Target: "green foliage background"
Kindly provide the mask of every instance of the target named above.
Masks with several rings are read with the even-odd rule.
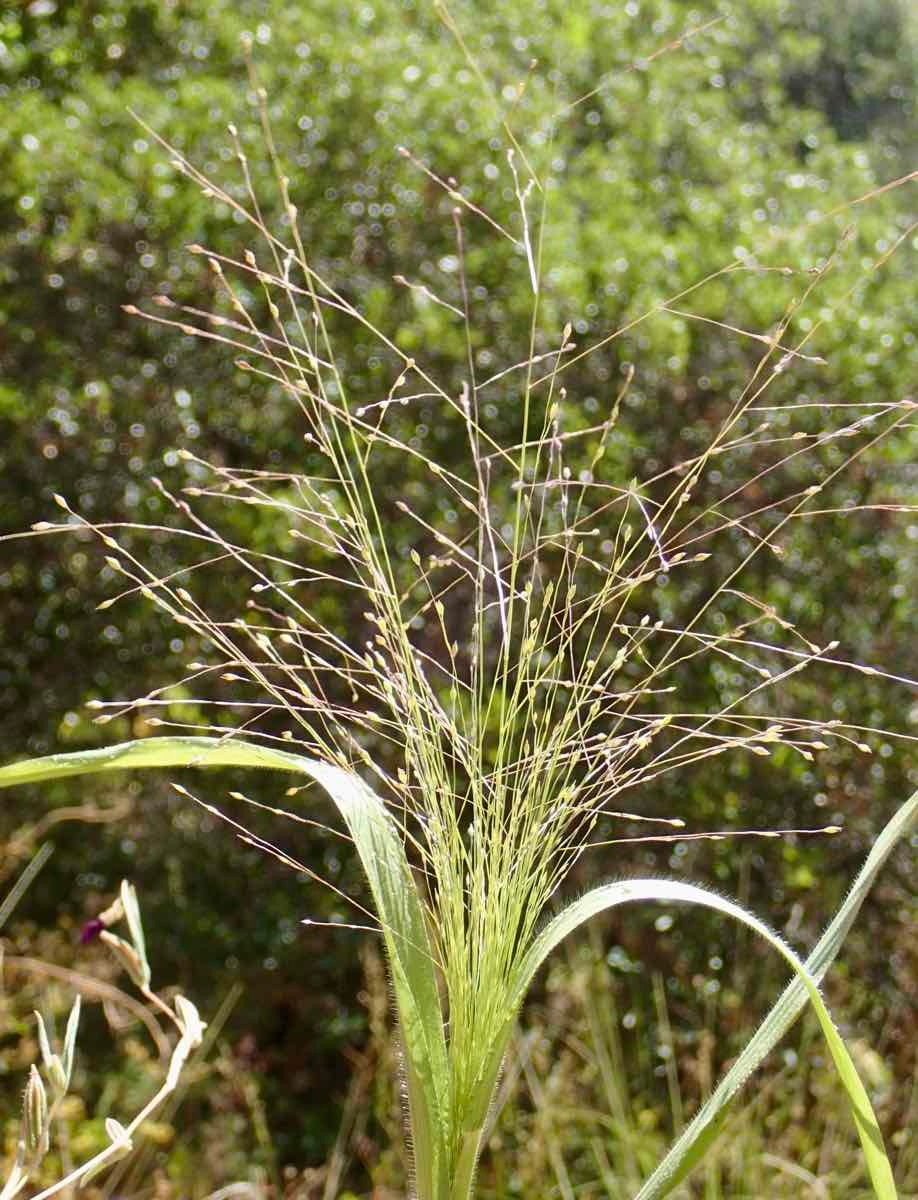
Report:
[[[305,236],[318,264],[408,353],[418,352],[459,387],[465,352],[461,323],[392,279],[397,273],[456,300],[455,248],[448,198],[395,149],[401,144],[505,223],[516,219],[502,120],[509,121],[524,151],[552,171],[543,331],[548,349],[567,320],[584,346],[738,257],[814,269],[840,246],[838,263],[820,287],[813,349],[828,365],[795,364],[768,403],[867,402],[912,395],[918,374],[913,233],[881,269],[864,274],[915,222],[914,183],[850,208],[849,203],[915,168],[918,134],[914,87],[918,28],[905,0],[578,3],[456,3],[451,10],[487,87],[427,0],[291,4],[264,0],[103,0],[95,5],[39,0],[0,12],[0,534],[52,517],[51,493],[61,492],[92,517],[174,524],[149,478],[192,483],[174,451],[183,446],[236,467],[308,467],[296,416],[283,394],[234,369],[232,351],[133,319],[120,308],[160,293],[203,308],[213,303],[213,278],[183,247],[197,242],[239,257],[248,232],[178,175],[128,108],[226,187],[244,193],[225,126],[237,124],[269,219],[278,210],[238,41],[248,30]],[[115,825],[56,827],[57,852],[27,906],[37,925],[76,924],[129,874],[145,899],[156,964],[208,1010],[238,976],[246,986],[226,1035],[263,1079],[269,1119],[283,1162],[322,1159],[337,1129],[342,1049],[366,1037],[355,934],[298,926],[302,915],[349,919],[336,898],[260,857],[153,783],[126,785],[133,812]],[[817,761],[738,759],[666,782],[639,810],[681,815],[693,829],[844,823],[845,835],[830,841],[678,845],[666,851],[605,851],[583,861],[584,881],[654,863],[682,876],[713,879],[807,943],[835,905],[874,832],[916,779],[907,742],[871,738],[872,757],[833,751]],[[133,596],[103,615],[94,606],[119,588],[95,542],[75,536],[0,545],[0,709],[4,758],[146,733],[142,720],[96,729],[81,706],[89,699],[128,698],[179,678],[199,648]],[[624,478],[643,478],[703,447],[758,360],[757,343],[713,325],[660,314],[567,372],[571,427],[605,414],[627,363],[637,372],[615,447]],[[880,511],[793,533],[782,562],[760,568],[759,592],[822,641],[839,638],[845,657],[918,676],[914,608],[918,523]],[[898,1074],[914,1071],[916,953],[905,937],[916,906],[914,863],[901,853],[852,943],[840,985],[849,1018],[883,1037]],[[697,918],[662,931],[633,916],[607,929],[607,944],[636,970],[635,1010],[650,1012],[648,971],[662,970],[686,1029],[703,1021],[713,958],[730,955],[717,926]],[[527,356],[530,296],[525,264],[486,224],[471,229],[467,263],[476,321],[475,363],[485,375]],[[915,695],[907,686],[861,675],[825,672],[796,683],[796,706],[914,734]],[[685,302],[694,314],[760,333],[773,327],[799,284],[772,270],[724,276]],[[837,503],[916,503],[915,429],[904,428],[877,459],[848,474]],[[745,962],[723,989],[721,1060],[773,984],[770,964]],[[357,868],[337,841],[312,830],[271,831],[344,892],[361,893]],[[442,411],[418,407],[401,417],[413,438],[445,460],[463,455],[462,434]],[[391,362],[356,336],[346,352],[351,392],[372,402],[391,379]],[[404,494],[435,526],[455,519],[418,467],[392,484],[392,537],[408,540],[393,502]],[[72,785],[16,801],[0,818],[7,834],[56,805],[111,798]],[[237,538],[269,547],[284,531],[258,510],[241,508],[220,517]],[[509,385],[485,414],[498,436],[513,437],[519,417]],[[707,667],[696,682],[699,705],[730,693],[731,677]],[[142,543],[156,570],[169,571],[175,547],[166,533]],[[343,595],[314,597],[344,629],[355,617]],[[247,599],[214,587],[214,610],[237,611]],[[718,24],[649,61],[678,36],[717,17]],[[595,94],[562,117],[548,140],[549,117],[595,88]],[[258,780],[250,794],[276,800],[273,784]]]

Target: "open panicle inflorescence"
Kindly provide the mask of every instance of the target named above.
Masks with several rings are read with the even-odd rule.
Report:
[[[286,392],[302,418],[302,469],[254,470],[213,463],[182,451],[190,482],[178,494],[157,479],[156,487],[178,514],[197,557],[182,571],[161,577],[118,540],[119,527],[90,523],[111,551],[110,566],[175,620],[206,638],[215,662],[194,664],[184,683],[225,685],[188,703],[212,705],[213,722],[162,720],[154,710],[176,705],[163,689],[116,707],[99,719],[141,708],[152,725],[296,742],[323,760],[373,772],[399,819],[425,883],[457,1061],[475,1061],[460,1049],[505,1018],[506,982],[562,879],[589,844],[608,844],[600,819],[620,810],[620,796],[673,770],[739,749],[767,757],[778,744],[806,758],[840,741],[866,749],[863,732],[783,712],[782,682],[816,663],[874,673],[874,668],[846,660],[835,643],[822,645],[746,587],[745,574],[762,555],[783,555],[782,540],[797,521],[812,518],[842,472],[913,415],[909,400],[867,405],[853,418],[828,400],[796,430],[774,423],[766,394],[796,364],[822,361],[807,350],[818,322],[797,333],[796,320],[834,264],[831,256],[788,304],[775,329],[763,334],[715,321],[723,330],[762,348],[747,381],[699,452],[663,465],[644,479],[621,480],[620,426],[635,367],[628,363],[603,420],[583,426],[562,382],[575,364],[609,343],[620,330],[578,350],[569,324],[554,337],[540,328],[539,290],[547,192],[509,159],[520,239],[407,152],[406,157],[450,197],[460,279],[456,305],[443,300],[465,327],[466,363],[445,382],[418,355],[408,356],[315,266],[298,232],[297,215],[277,159],[262,98],[265,135],[288,220],[284,237],[266,227],[237,133],[230,131],[248,197],[247,206],[177,155],[177,169],[239,213],[262,243],[234,259],[191,246],[209,264],[222,311],[205,311],[158,296],[144,318],[229,346],[241,369]],[[529,357],[480,380],[476,375],[464,222],[475,220],[523,245],[535,295]],[[336,339],[356,324],[375,339],[392,367],[391,382],[377,401],[352,404]],[[214,615],[193,597],[193,574],[214,568],[248,575],[251,596],[245,614]],[[243,504],[267,510],[288,539],[267,552],[241,545],[221,533],[220,506]],[[410,407],[433,398],[467,453],[441,464],[410,437]],[[730,688],[718,710],[701,710],[681,681],[703,659],[729,666]],[[420,463],[456,518],[447,528],[398,489],[408,459]],[[507,446],[488,428],[482,399],[498,385],[518,404],[518,439]],[[324,618],[315,598],[323,588],[358,597],[348,629]],[[684,291],[638,319],[668,314],[694,320]],[[840,442],[846,452],[814,480],[822,451]],[[393,544],[389,525],[398,514],[409,531]],[[729,485],[712,486],[724,462],[730,460]]]
[[[846,246],[808,273],[744,256],[580,348],[570,326],[547,328],[542,302],[551,188],[511,139],[506,171],[516,211],[501,219],[405,149],[402,157],[448,200],[457,271],[451,295],[398,275],[395,282],[448,312],[464,331],[458,361],[402,349],[308,250],[275,146],[264,95],[253,76],[253,89],[285,220],[279,231],[266,223],[238,132],[229,127],[242,190],[221,186],[168,146],[177,170],[236,214],[254,241],[236,258],[190,246],[207,265],[216,299],[212,311],[159,296],[136,316],[227,347],[243,373],[288,396],[301,424],[292,467],[253,470],[180,452],[187,478],[178,488],[154,481],[178,525],[101,524],[66,507],[68,530],[80,525],[100,536],[128,595],[138,591],[204,643],[208,660],[191,664],[180,701],[164,687],[125,703],[100,703],[102,722],[138,710],[150,725],[271,745],[293,743],[302,754],[373,778],[398,825],[421,883],[447,1014],[452,1162],[463,1159],[461,1113],[479,1112],[493,1047],[504,1046],[547,907],[576,861],[592,845],[608,845],[610,820],[656,821],[664,828],[639,840],[775,836],[771,829],[682,831],[682,817],[624,812],[622,797],[674,770],[737,751],[768,757],[777,746],[804,758],[841,743],[866,751],[868,728],[789,713],[783,683],[803,670],[845,669],[881,675],[755,593],[760,560],[781,560],[801,523],[859,507],[838,499],[837,481],[892,433],[913,421],[914,403],[906,397],[849,408],[829,400],[789,406],[770,394],[798,367],[817,371],[824,360],[811,349],[821,319],[801,321]],[[748,381],[712,416],[705,445],[674,445],[668,459],[640,472],[627,451],[627,401],[639,368],[626,362],[601,419],[586,421],[571,395],[580,365],[644,322],[669,318],[711,325],[740,344],[750,364]],[[480,379],[469,246],[480,235],[514,243],[533,292],[528,355]],[[794,289],[772,329],[752,331],[690,309],[706,284],[766,270],[786,275]],[[387,376],[373,397],[351,398],[347,364],[355,328],[374,345]],[[237,571],[250,590],[245,612],[216,612],[195,595],[198,574]],[[223,533],[231,506],[256,507],[278,536],[267,550]],[[187,565],[162,575],[136,547],[143,531],[185,540]],[[452,442],[444,461],[413,435],[413,409],[433,404]],[[699,663],[719,673],[718,703],[705,707],[696,694]],[[237,833],[302,872],[304,864],[233,820]],[[450,518],[442,522],[416,482],[419,468]],[[497,394],[505,407],[499,429],[490,415]],[[333,610],[321,602],[326,592],[344,598]],[[893,502],[863,507],[910,510]]]
[[[665,314],[707,322],[763,348],[748,380],[701,451],[623,483],[615,445],[635,367],[629,363],[603,422],[580,425],[561,378],[623,330],[578,350],[568,324],[555,339],[540,328],[541,235],[547,220],[545,183],[507,159],[519,211],[519,237],[405,150],[404,156],[451,199],[459,272],[459,303],[445,302],[465,327],[467,356],[458,389],[416,356],[408,356],[312,263],[278,159],[262,93],[256,90],[269,154],[289,223],[283,237],[266,226],[238,134],[229,128],[248,204],[170,149],[177,169],[237,212],[262,242],[234,259],[191,246],[209,265],[224,312],[190,307],[160,295],[143,317],[193,336],[218,340],[240,355],[237,366],[286,391],[301,415],[305,469],[253,470],[208,463],[184,450],[190,482],[178,495],[158,479],[155,485],[185,521],[184,533],[198,556],[186,569],[161,577],[118,540],[118,527],[89,522],[113,554],[108,564],[173,618],[207,638],[216,662],[195,664],[185,683],[230,684],[230,698],[200,697],[215,708],[214,723],[180,728],[227,730],[222,707],[238,714],[233,733],[294,740],[330,762],[359,765],[377,774],[426,877],[447,978],[469,961],[502,977],[506,965],[491,959],[524,944],[555,888],[623,794],[666,772],[741,748],[765,756],[779,743],[806,758],[837,740],[867,746],[838,721],[800,720],[781,710],[780,684],[815,663],[876,673],[818,642],[744,586],[743,575],[762,554],[782,555],[782,539],[794,523],[834,509],[816,507],[837,477],[913,414],[909,400],[861,406],[854,419],[826,400],[798,431],[774,424],[765,394],[796,362],[821,363],[807,348],[819,323],[794,324],[834,263],[831,257],[807,278],[772,332],[758,333],[691,313],[685,290],[637,320]],[[464,222],[475,221],[523,246],[535,293],[529,357],[480,380],[476,376]],[[335,337],[356,324],[375,339],[394,369],[384,397],[352,405]],[[442,418],[466,444],[465,462],[439,463],[406,434],[405,411],[420,398],[439,401]],[[266,508],[286,534],[288,548],[256,551],[223,535],[218,512],[224,503]],[[191,574],[234,567],[251,578],[246,613],[217,616],[194,600]],[[698,711],[679,686],[686,669],[704,658],[730,666],[731,694],[717,711]],[[448,530],[397,491],[407,458],[419,461],[456,516]],[[488,429],[481,398],[499,384],[519,403],[519,440],[506,446]],[[322,587],[359,595],[359,616],[346,631],[325,620],[314,598]],[[163,688],[110,711],[99,720],[140,707],[156,725],[155,707],[175,706]],[[829,472],[809,473],[825,447],[846,440],[846,451]],[[712,487],[713,465],[731,461],[730,487]],[[411,531],[395,546],[388,535],[394,509]],[[723,270],[767,269],[737,261]],[[482,983],[466,998],[473,1013]]]

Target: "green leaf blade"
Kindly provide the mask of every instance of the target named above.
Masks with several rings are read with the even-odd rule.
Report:
[[[736,1061],[645,1183],[635,1200],[661,1200],[680,1184],[702,1159],[717,1137],[728,1115],[731,1102],[752,1074],[802,1012],[807,1002],[807,993],[800,978],[795,978],[785,989]],[[847,897],[806,961],[807,968],[815,983],[820,982],[833,962],[879,872],[898,843],[918,821],[918,794],[917,790],[896,812],[878,836]]]
[[[757,933],[782,955],[791,967],[805,995],[814,1007],[840,1082],[845,1090],[863,1150],[865,1163],[877,1200],[897,1200],[892,1171],[875,1114],[842,1038],[838,1033],[809,970],[782,938],[758,918],[734,902],[692,884],[663,879],[636,879],[612,883],[593,889],[562,911],[542,930],[521,965],[515,982],[516,1002],[520,1004],[538,969],[560,942],[592,916],[622,904],[635,901],[694,904],[714,910],[737,920]],[[672,1180],[663,1191],[648,1192],[646,1184],[637,1200],[645,1200],[645,1195],[662,1196],[672,1189],[701,1158],[688,1144],[683,1162],[674,1164]],[[712,1137],[704,1141],[704,1148],[709,1147]]]
[[[338,808],[358,851],[376,906],[388,954],[403,1041],[412,1130],[416,1187],[424,1200],[445,1196],[448,1134],[448,1070],[442,1013],[424,913],[397,827],[381,799],[358,776],[342,768],[289,752],[231,738],[183,737],[156,737],[100,749],[57,755],[17,762],[0,768],[0,788],[118,770],[155,768],[234,767],[282,770],[308,776],[321,785]]]

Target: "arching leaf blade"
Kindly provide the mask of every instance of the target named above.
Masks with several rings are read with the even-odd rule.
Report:
[[[865,1163],[877,1200],[895,1200],[896,1191],[891,1168],[873,1108],[848,1052],[819,993],[817,985],[804,964],[782,938],[758,918],[734,902],[692,884],[662,879],[636,879],[616,882],[593,889],[563,910],[543,929],[522,961],[515,984],[514,1000],[519,1006],[540,966],[561,941],[591,917],[622,904],[635,901],[694,904],[714,910],[737,920],[761,936],[787,961],[816,1013],[840,1082],[845,1090],[862,1147]]]
[[[404,1046],[406,1078],[412,1120],[414,1167],[419,1195],[425,1198],[445,1195],[448,1086],[445,1038],[434,966],[424,914],[397,827],[382,801],[355,773],[293,753],[231,738],[183,737],[156,737],[100,749],[47,756],[13,763],[0,768],[0,788],[127,769],[209,767],[233,767],[283,770],[307,776],[319,783],[337,806],[353,840],[368,880],[387,948]]]
[[[702,1159],[719,1134],[728,1115],[733,1098],[798,1017],[807,1003],[807,992],[796,976],[786,988],[737,1059],[640,1190],[635,1200],[661,1200],[680,1184]],[[820,982],[837,955],[881,869],[900,840],[918,821],[918,794],[917,790],[895,813],[875,841],[845,900],[806,960],[807,969],[815,982]]]

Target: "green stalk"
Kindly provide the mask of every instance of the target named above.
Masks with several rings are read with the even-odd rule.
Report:
[[[484,1130],[483,1126],[477,1129],[463,1132],[460,1141],[459,1152],[449,1193],[450,1200],[470,1200],[473,1196],[474,1179],[481,1148],[481,1141]]]

